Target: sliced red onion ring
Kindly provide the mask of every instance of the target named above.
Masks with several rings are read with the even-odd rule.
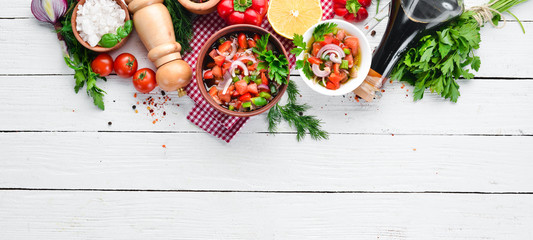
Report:
[[[268,86],[268,85],[265,84],[261,84],[257,86],[257,89],[260,91],[270,92],[270,90]]]
[[[235,55],[237,51],[237,44],[236,40],[234,40],[231,45],[232,49],[230,53],[228,54],[227,52],[221,53],[220,53],[217,48],[216,51],[218,54],[226,57],[226,60],[231,60]]]
[[[329,54],[330,60],[335,63],[342,63],[342,58],[345,57],[345,53],[344,56],[339,56],[339,53],[337,51],[333,50],[328,50],[323,53],[323,56],[325,56]]]
[[[329,67],[325,67],[324,70],[320,70],[320,69],[319,65],[315,64],[312,65],[312,70],[315,75],[315,76],[320,77],[325,77],[330,75],[331,71]]]
[[[229,71],[225,71],[227,72],[223,75],[223,81],[218,84],[217,89],[219,90],[223,89],[223,90],[222,94],[226,94],[227,90],[231,84],[232,80],[232,79],[231,75]]]
[[[238,58],[236,61],[248,60],[253,62],[254,64],[258,62],[257,61],[254,57],[250,56],[245,56]]]
[[[328,44],[324,46],[319,50],[319,51],[317,55],[318,57],[322,57],[325,52],[328,51],[333,50],[340,58],[344,58],[346,56],[343,49],[338,46],[339,45],[333,44]]]
[[[230,69],[230,71],[232,76],[235,77],[235,70],[238,66],[239,67],[243,70],[245,76],[248,76],[249,74],[248,68],[247,67],[243,62],[239,61],[235,61],[231,64]]]

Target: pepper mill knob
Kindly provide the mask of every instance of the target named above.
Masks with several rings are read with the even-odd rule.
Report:
[[[192,70],[188,63],[182,60],[181,55],[181,45],[175,39],[175,34],[172,20],[167,8],[162,4],[164,0],[126,0],[130,12],[133,13],[133,21],[137,32],[141,40],[148,51],[148,57],[158,69],[156,72],[156,80],[160,88],[166,91],[177,91],[181,97],[185,93],[183,89],[192,80]]]

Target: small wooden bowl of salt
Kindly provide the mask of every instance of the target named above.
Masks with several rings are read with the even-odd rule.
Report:
[[[110,48],[106,48],[98,45],[92,46],[80,36],[80,34],[77,29],[77,23],[78,13],[79,7],[85,4],[87,0],[80,0],[76,6],[72,14],[71,21],[72,28],[74,35],[80,44],[90,50],[97,52],[107,52],[115,50],[123,46],[131,34],[124,38],[114,46]],[[109,0],[113,1],[124,10],[125,14],[125,18],[122,24],[123,26],[126,21],[130,20],[129,12],[127,7],[122,0]],[[111,31],[108,33],[115,33],[116,31]],[[100,41],[100,39],[97,40]]]

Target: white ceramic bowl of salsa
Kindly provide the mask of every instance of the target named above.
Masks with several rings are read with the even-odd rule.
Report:
[[[319,93],[332,96],[344,95],[354,90],[361,85],[369,72],[372,58],[372,53],[370,49],[370,46],[366,37],[362,31],[354,25],[343,20],[331,19],[316,24],[306,31],[302,39],[308,44],[308,48],[312,48],[312,36],[314,30],[319,24],[328,23],[336,23],[338,29],[343,29],[348,35],[356,37],[359,39],[360,62],[357,77],[349,79],[346,83],[342,84],[339,89],[333,90],[328,89],[313,80],[306,77],[302,69],[299,69],[300,75],[304,81],[310,88]],[[297,58],[297,60],[303,60],[305,53],[301,53]],[[309,52],[309,50],[305,52]]]

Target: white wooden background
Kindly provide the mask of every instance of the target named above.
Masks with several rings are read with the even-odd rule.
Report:
[[[421,102],[412,102],[411,87],[386,83],[384,97],[372,103],[356,102],[352,98],[320,96],[306,87],[298,76],[293,77],[303,93],[301,100],[315,107],[309,112],[325,120],[324,128],[331,133],[330,140],[296,142],[294,132],[284,124],[279,135],[267,134],[265,116],[253,118],[229,145],[203,132],[184,118],[192,106],[191,100],[171,94],[172,101],[164,107],[168,115],[156,125],[141,104],[137,115],[131,108],[143,95],[134,98],[134,89],[129,81],[112,76],[107,83],[98,83],[108,93],[105,98],[106,111],[98,110],[84,92],[76,95],[73,90],[73,72],[65,66],[51,26],[34,20],[29,8],[30,0],[0,0],[0,158],[0,239],[352,239],[533,239],[533,2],[529,1],[513,11],[523,22],[527,34],[522,34],[516,21],[510,21],[504,29],[483,28],[481,49],[477,52],[482,60],[482,67],[475,80],[460,82],[462,95],[457,105],[428,93]],[[140,67],[151,67],[136,34],[120,52],[130,51],[140,59]],[[375,47],[386,24],[381,24],[376,28],[378,35],[369,38]],[[484,1],[470,0],[466,5],[473,5]]]

